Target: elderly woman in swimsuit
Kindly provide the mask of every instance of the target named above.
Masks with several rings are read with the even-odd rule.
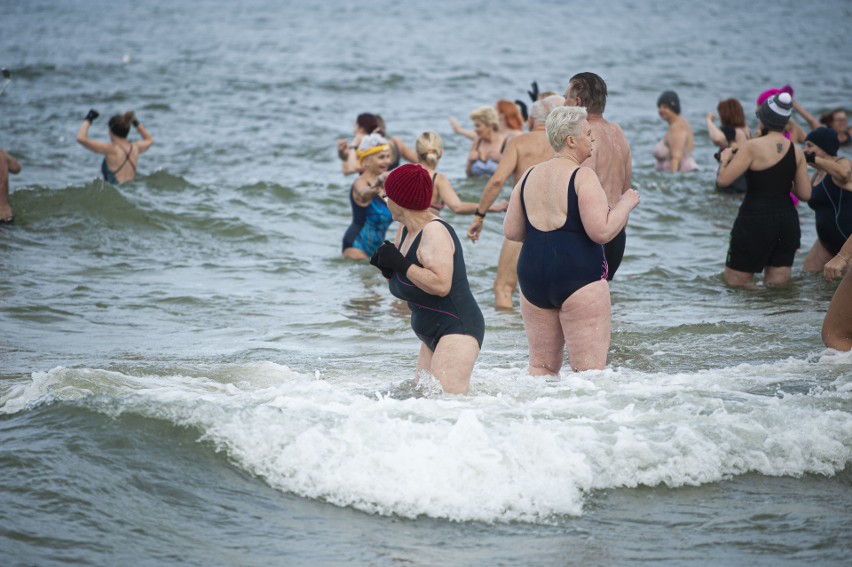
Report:
[[[473,141],[467,158],[466,173],[467,177],[478,176],[491,176],[496,170],[500,160],[505,140],[505,136],[500,130],[499,118],[496,110],[492,107],[482,106],[472,112],[469,117],[474,123],[474,130],[476,137]]]
[[[407,301],[411,312],[411,327],[421,342],[417,366],[417,373],[426,372],[437,378],[446,393],[468,393],[471,374],[484,337],[484,318],[469,286],[461,244],[453,228],[430,211],[433,190],[430,174],[419,164],[405,164],[389,173],[383,183],[388,206],[394,217],[401,225],[394,243],[386,242],[376,250],[371,261],[389,281],[390,292],[396,297]]]
[[[79,130],[75,140],[91,151],[105,156],[101,166],[104,181],[116,185],[133,180],[136,174],[139,156],[150,148],[154,141],[152,137],[145,127],[139,123],[132,111],[113,116],[109,121],[109,130],[110,142],[105,142],[94,140],[88,137],[89,129],[92,123],[99,115],[96,111],[90,109]],[[141,136],[143,140],[131,142],[127,139],[131,126],[135,127]]]
[[[420,134],[416,140],[415,146],[418,157],[417,163],[423,167],[431,175],[433,186],[432,201],[430,207],[435,215],[439,215],[445,206],[457,214],[472,214],[476,211],[478,203],[461,201],[447,176],[436,171],[439,161],[443,154],[442,140],[435,131],[427,131]],[[501,212],[506,210],[508,203],[505,199],[489,207],[488,212]]]
[[[521,311],[527,334],[530,356],[529,375],[559,375],[566,345],[571,368],[576,371],[605,368],[610,341],[610,296],[607,278],[608,271],[603,247],[625,227],[630,213],[639,203],[639,193],[631,188],[624,192],[614,206],[610,209],[607,196],[593,170],[579,165],[591,155],[594,142],[584,107],[556,107],[545,121],[548,139],[555,152],[553,157],[529,169],[513,190],[503,228],[506,239],[523,242],[518,261],[517,270],[521,293]]]
[[[380,196],[381,184],[378,177],[387,171],[392,158],[390,145],[386,139],[376,132],[363,137],[357,150],[358,159],[363,172],[353,183],[348,194],[352,212],[352,221],[343,237],[342,254],[346,259],[363,260],[369,258],[380,244],[384,241],[388,228],[392,222],[391,213]]]

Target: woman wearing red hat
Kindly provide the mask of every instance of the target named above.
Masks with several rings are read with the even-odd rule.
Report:
[[[388,174],[383,183],[387,204],[393,216],[402,226],[394,243],[387,241],[378,248],[371,258],[371,263],[380,269],[389,282],[392,295],[407,301],[412,314],[411,325],[421,344],[417,367],[418,374],[424,370],[438,379],[445,393],[467,393],[474,364],[478,356],[484,335],[484,318],[470,290],[460,241],[451,226],[430,212],[433,186],[430,174],[419,164],[405,164]]]

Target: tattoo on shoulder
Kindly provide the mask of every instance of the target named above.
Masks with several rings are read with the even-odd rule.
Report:
[[[783,146],[781,143],[777,143],[776,146],[777,153],[782,153]]]

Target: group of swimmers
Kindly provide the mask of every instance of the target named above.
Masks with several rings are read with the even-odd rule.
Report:
[[[468,203],[459,211],[474,214],[467,235],[474,241],[479,237],[486,214],[491,210],[510,175],[515,187],[504,222],[505,237],[495,281],[495,307],[513,308],[512,294],[520,277],[522,314],[530,345],[530,374],[557,374],[567,343],[571,367],[577,370],[604,367],[609,343],[609,290],[600,286],[611,280],[624,254],[628,212],[638,204],[638,195],[630,186],[632,171],[630,150],[620,126],[603,119],[607,85],[593,72],[572,76],[564,96],[545,93],[534,101],[527,119],[527,131],[510,127],[509,111],[484,106],[471,113],[475,131],[466,132],[451,118],[452,130],[473,140],[466,167],[466,174],[490,176],[478,204]],[[755,135],[747,128],[742,107],[735,99],[720,102],[718,109],[722,125],[716,128],[714,115],[707,115],[708,135],[719,148],[716,187],[721,191],[743,193],[743,201],[733,227],[725,267],[725,281],[731,286],[754,288],[754,274],[762,273],[765,286],[781,285],[790,281],[794,256],[801,243],[796,203],[806,201],[816,212],[818,238],[804,263],[807,271],[823,271],[828,278],[839,277],[852,257],[852,239],[852,199],[844,198],[852,188],[852,162],[837,155],[840,146],[852,143],[844,111],[826,113],[820,126],[794,100],[789,86],[760,93],[756,113],[759,123]],[[344,151],[347,141],[338,142],[345,173],[353,152],[361,174],[349,190],[354,219],[344,239],[344,256],[366,259],[388,254],[388,247],[408,244],[398,231],[396,243],[382,242],[394,215],[381,213],[389,195],[384,194],[391,156],[405,155],[380,132],[366,130]],[[679,97],[673,90],[661,93],[657,104],[659,116],[669,124],[666,135],[653,150],[659,171],[686,172],[695,170],[693,128],[681,114]],[[418,139],[412,162],[423,166],[435,189],[430,196],[430,211],[436,216],[440,212],[439,179],[450,182],[436,172],[437,158],[427,163],[421,139],[440,140],[435,132],[424,132]],[[827,317],[825,321],[849,320],[849,329],[824,328],[823,337],[829,347],[844,344],[830,337],[848,337],[848,348],[852,347],[852,283],[847,293],[849,317]],[[807,133],[790,118],[796,108],[814,129]],[[429,259],[416,255],[408,261],[428,271]],[[601,216],[589,203],[602,199],[607,211]],[[423,297],[411,310],[432,308]],[[584,111],[566,120],[564,108]],[[551,117],[565,126],[550,132]],[[429,353],[441,343],[431,334]],[[561,158],[577,167],[566,168]],[[808,166],[816,171],[808,180]],[[400,227],[403,236],[413,231]]]

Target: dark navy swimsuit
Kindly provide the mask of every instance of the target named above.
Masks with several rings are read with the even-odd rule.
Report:
[[[808,202],[809,207],[815,211],[816,230],[819,240],[832,255],[836,255],[852,232],[852,195],[846,194],[843,188],[837,186],[830,175],[826,174],[820,183],[814,186],[811,198]]]
[[[395,272],[389,282],[390,291],[396,297],[407,301],[412,314],[411,325],[417,337],[433,352],[443,336],[453,334],[469,335],[475,338],[481,347],[484,336],[484,317],[470,290],[461,245],[452,227],[441,219],[433,219],[444,225],[453,240],[455,251],[453,255],[453,273],[450,293],[445,298],[430,294],[417,287],[403,275]],[[422,267],[416,256],[422,235],[422,231],[415,238],[405,257],[416,266]],[[407,234],[407,229],[403,227],[400,242],[403,242]]]
[[[130,159],[132,148],[132,142],[131,145],[131,149],[125,152],[125,159],[119,167],[114,171],[110,170],[107,164],[106,158],[103,159],[101,169],[104,181],[113,185],[119,185],[119,181],[117,179],[115,174],[123,168],[126,163],[130,163],[135,173],[136,167]]]
[[[593,282],[607,279],[608,267],[604,253],[604,247],[590,239],[581,222],[574,182],[578,169],[571,174],[567,192],[568,212],[565,224],[561,228],[549,231],[541,231],[530,223],[525,204],[524,193],[528,173],[521,184],[521,203],[526,225],[527,234],[520,253],[517,268],[519,282],[522,293],[529,302],[542,309],[561,308],[564,301],[579,289]]]

